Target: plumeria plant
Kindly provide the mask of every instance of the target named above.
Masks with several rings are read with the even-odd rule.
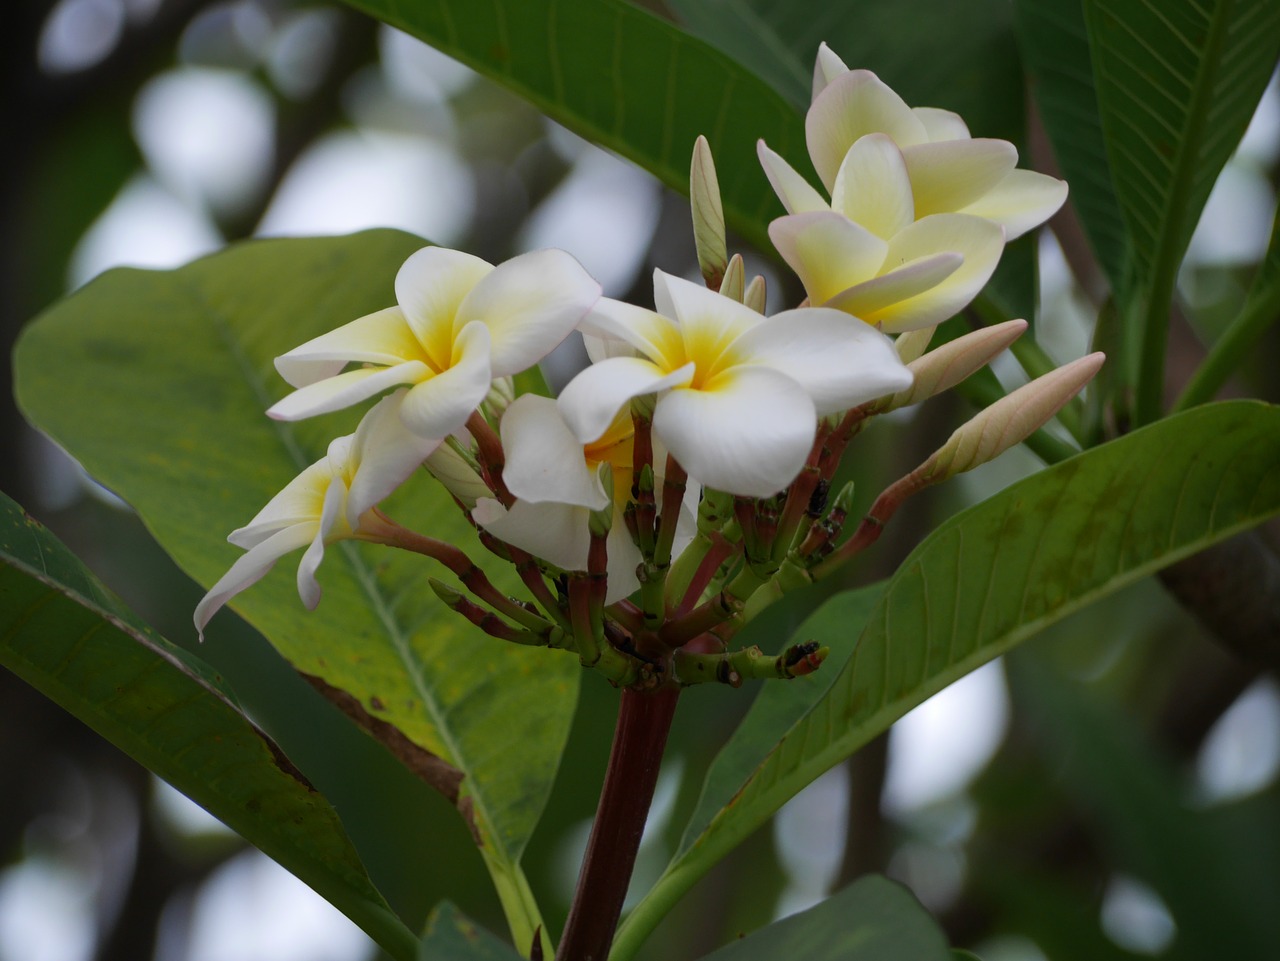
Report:
[[[736,115],[732,138],[716,120],[671,151],[685,160],[697,272],[653,271],[651,303],[611,299],[570,250],[534,249],[499,263],[388,231],[317,241],[255,241],[170,273],[114,271],[49,311],[28,331],[18,352],[19,395],[30,416],[140,510],[161,541],[208,591],[194,610],[195,653],[167,643],[94,585],[47,533],[34,531],[45,573],[5,546],[23,588],[4,662],[85,716],[327,897],[395,958],[629,960],[700,879],[794,795],[938,690],[1088,602],[1280,511],[1280,422],[1264,404],[1197,408],[1160,424],[1157,376],[1172,278],[1159,253],[1133,238],[1096,351],[1056,365],[1035,340],[1028,321],[997,308],[1006,247],[1064,210],[1068,182],[1028,168],[1010,140],[976,136],[955,111],[909,104],[872,70],[849,65],[825,42],[816,50],[808,111],[775,125]],[[200,659],[233,630],[228,604],[263,633],[303,678],[456,810],[489,875],[507,925],[506,939],[480,929],[446,902],[433,911],[424,935],[378,891],[337,805],[265,735]],[[873,873],[809,910],[716,951],[722,961],[783,957],[934,961],[965,957],[906,888]],[[581,674],[611,689],[618,705],[611,752],[566,920],[547,915],[522,858],[550,794]],[[665,871],[644,892],[631,883],[678,702],[707,696],[712,684],[755,702],[710,769],[686,831]],[[1054,465],[941,523],[883,582],[851,590],[882,533],[913,497],[1024,444]],[[93,359],[112,384],[167,368],[175,413],[150,437],[120,442],[93,406],[71,407],[52,373],[58,351]],[[955,389],[973,405],[951,435],[877,492],[856,489],[850,471],[920,431],[915,409]],[[459,38],[427,12],[371,0],[355,3],[483,67],[493,45]],[[35,640],[41,591],[97,620],[80,641],[42,653]],[[767,287],[732,247],[725,214],[745,237],[767,241],[790,273]],[[611,36],[695,42],[629,5],[610,3]],[[582,338],[590,362],[553,394],[538,365],[569,336]],[[101,317],[156,303],[168,326],[113,333],[132,346],[104,351]],[[708,97],[723,119],[731,92],[686,87],[680,132]],[[193,439],[179,422],[185,405],[227,425],[227,434]],[[234,393],[192,353],[226,357],[248,386]],[[1006,389],[988,368],[1012,352],[1027,375]],[[755,217],[741,200],[749,177],[777,197]],[[1089,44],[1104,65],[1114,39],[1091,18]],[[591,134],[590,111],[566,94],[561,112]],[[748,77],[723,54],[698,45],[706,64]],[[1274,269],[1258,282],[1273,316],[1280,282]],[[669,157],[628,150],[671,181]],[[1211,373],[1193,382],[1185,408],[1212,393]],[[527,64],[511,56],[508,79],[528,92]],[[1099,90],[1105,129],[1128,123]],[[801,133],[817,180],[798,169],[795,134]],[[107,663],[103,694],[83,658]],[[1046,104],[1052,135],[1070,129]],[[560,91],[583,77],[554,75]],[[1130,155],[1116,146],[1114,177]]]

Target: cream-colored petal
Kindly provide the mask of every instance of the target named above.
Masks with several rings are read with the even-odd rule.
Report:
[[[536,503],[517,501],[508,509],[492,499],[481,499],[472,512],[472,518],[482,527],[502,540],[565,570],[586,570],[590,536],[588,527],[590,512],[582,507],[550,502]]]
[[[910,386],[912,377],[885,335],[864,323],[853,323],[844,312],[821,308],[806,308],[779,313],[738,339],[731,348],[732,353],[743,358],[744,362],[768,367],[784,374],[801,386],[812,400],[819,416],[838,412]]]
[[[227,539],[230,543],[247,550],[262,542],[278,531],[298,524],[317,523],[321,513],[325,493],[332,479],[332,470],[327,456],[313,463],[294,478],[263,507],[246,525],[231,532]]]
[[[889,306],[922,293],[940,284],[957,271],[964,263],[964,256],[952,250],[919,258],[878,277],[842,292],[823,305],[860,318],[871,316]]]
[[[283,398],[266,411],[267,415],[276,420],[293,421],[342,409],[370,398],[391,387],[418,383],[431,377],[431,370],[421,361],[413,360],[390,367],[371,367],[354,369],[300,388]]]
[[[838,212],[830,211],[791,215],[774,220],[769,226],[770,237],[779,253],[800,279],[813,304],[822,304],[848,288],[871,279],[879,273],[888,250],[888,243]]]
[[[193,621],[201,640],[206,626],[213,615],[233,597],[259,581],[269,572],[279,558],[311,542],[319,525],[318,517],[313,523],[296,525],[280,530],[251,548],[234,562],[230,569],[218,580],[198,604],[194,612]]]
[[[888,334],[939,324],[962,309],[980,292],[997,265],[1004,245],[1002,228],[990,221],[964,214],[937,214],[918,221],[896,236],[891,243],[886,263],[910,263],[939,253],[954,252],[963,255],[964,263],[943,281],[913,297],[893,303],[862,316],[864,320],[879,325]]]
[[[830,191],[845,155],[854,142],[869,133],[886,133],[901,147],[926,142],[928,138],[925,126],[904,101],[872,72],[865,70],[852,70],[835,78],[815,97],[806,117],[806,138],[811,159],[824,186]]]
[[[601,298],[580,325],[586,334],[621,341],[664,367],[672,367],[682,362],[683,348],[678,325],[668,316],[640,307],[608,298]],[[627,356],[626,352],[610,349],[605,356]],[[605,359],[592,357],[593,362]]]
[[[534,395],[523,395],[506,410],[500,425],[501,437],[506,459],[502,476],[509,490],[520,500],[534,503],[553,502],[576,505],[595,510],[607,507],[610,499],[596,473],[588,467],[583,452],[583,447],[561,415],[556,400]]]
[[[757,145],[758,157],[766,176],[788,213],[793,214],[816,210],[827,210],[830,206],[818,191],[814,188],[778,154],[767,147],[763,140],[758,140]]]
[[[423,438],[439,441],[463,427],[470,415],[487,396],[493,379],[489,362],[489,331],[482,322],[474,321],[463,330],[454,343],[454,364],[449,369],[414,386],[405,397],[400,408],[402,418],[409,430]]]
[[[1068,193],[1067,182],[1034,171],[1014,169],[998,184],[978,200],[964,208],[962,212],[986,218],[1004,227],[1007,241],[1013,240],[1049,219],[1064,203]]]
[[[902,150],[913,188],[916,218],[922,218],[931,214],[956,212],[978,200],[994,188],[1013,170],[1017,160],[1017,149],[1007,141],[991,139],[966,139],[916,145]]]
[[[327,491],[321,519],[314,537],[300,561],[296,576],[296,584],[299,595],[307,610],[315,610],[319,603],[322,591],[316,577],[317,570],[323,559],[326,544],[350,535],[350,530],[346,525],[344,508],[347,491],[341,483],[333,483]]]
[[[459,332],[464,325],[476,320],[483,321],[489,327],[492,376],[510,376],[525,370],[546,356],[576,327],[600,297],[601,287],[571,255],[561,250],[543,249],[523,254],[501,264],[476,285],[459,307],[454,329]]]
[[[633,398],[667,389],[673,386],[690,382],[694,373],[694,364],[689,364],[669,373],[646,359],[619,357],[605,360],[582,371],[567,384],[557,399],[559,411],[579,442],[585,445],[599,439],[612,425],[619,410]]]
[[[689,360],[714,356],[722,351],[725,346],[742,333],[764,321],[762,316],[741,303],[698,284],[655,270],[655,289],[663,285],[674,309],[685,348],[685,355]]]
[[[886,241],[916,219],[912,185],[903,155],[892,139],[884,134],[875,133],[859,138],[848,151],[837,175],[832,194],[832,208]]]
[[[807,392],[789,376],[767,367],[739,366],[716,377],[704,390],[677,388],[657,399],[653,422],[654,433],[688,473],[707,487],[745,496],[770,496],[789,484],[800,470],[812,446],[816,429],[816,412]]]
[[[467,296],[494,268],[490,263],[469,254],[440,247],[426,247],[412,254],[400,268],[395,281],[396,297],[414,334],[433,360],[433,366],[440,370],[450,364],[450,352],[454,337],[471,317],[458,322],[458,310]]]
[[[336,375],[349,362],[394,366],[409,360],[425,359],[421,346],[407,322],[399,306],[384,309],[358,319],[300,345],[275,359],[275,367],[286,382],[295,387],[302,387]]]
[[[346,520],[350,529],[356,530],[364,513],[378,504],[405,482],[442,441],[438,439],[423,437],[408,429],[401,414],[402,404],[408,392],[403,390],[383,399],[365,415],[356,430],[349,455],[352,477],[346,504]]]
[[[811,100],[817,97],[830,82],[850,70],[845,63],[825,42],[820,43],[815,62],[815,67],[812,87]]]
[[[925,127],[930,142],[969,139],[971,135],[966,123],[957,113],[940,108],[916,107],[912,111]]]

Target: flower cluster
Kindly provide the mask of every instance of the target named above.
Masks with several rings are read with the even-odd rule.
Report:
[[[927,352],[931,329],[964,307],[989,279],[1007,239],[1042,222],[1064,201],[1064,183],[1016,168],[1012,144],[971,138],[959,117],[941,110],[910,108],[869,71],[850,71],[823,45],[807,125],[809,150],[829,201],[762,143],[759,158],[789,213],[770,224],[770,236],[809,294],[805,305],[766,317],[763,279],[747,284],[740,256],[728,257],[714,166],[704,139],[695,146],[691,177],[695,233],[706,286],[656,270],[653,310],[601,297],[599,285],[565,251],[536,250],[496,266],[460,252],[430,246],[410,256],[395,278],[395,304],[309,341],[279,357],[275,366],[294,390],[266,412],[293,421],[379,398],[359,424],[229,538],[245,552],[194,612],[199,631],[228,599],[260,579],[282,555],[306,547],[298,571],[298,592],[309,608],[321,599],[316,576],[327,543],[354,538],[418,552],[448,567],[465,590],[428,580],[443,602],[497,638],[570,649],[619,684],[663,685],[809,673],[826,651],[801,643],[775,656],[729,648],[733,634],[765,604],[790,588],[825,576],[871,543],[898,505],[913,492],[988,460],[1041,426],[1094,375],[1102,357],[1087,357],[1009,395],[965,425],[933,457],[885,491],[850,538],[843,535],[851,494],[827,495],[842,453],[869,419],[947,389],[990,361],[1026,328],[1019,320],[972,332]],[[376,506],[423,465],[469,513],[485,548],[515,566],[529,594],[523,600],[502,595],[462,549],[397,525]],[[593,361],[555,397],[513,394],[511,377],[537,363],[572,331],[581,331]]]

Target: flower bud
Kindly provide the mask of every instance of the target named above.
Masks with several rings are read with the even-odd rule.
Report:
[[[934,326],[905,332],[894,339],[895,350],[904,364],[909,364],[923,355],[926,351],[938,327]]]
[[[1089,355],[1042,376],[997,401],[956,430],[946,443],[919,469],[923,479],[930,483],[938,482],[986,463],[1025,439],[1042,426],[1095,376],[1105,360],[1105,355],[1099,352]]]
[[[760,275],[756,275],[744,291],[743,300],[744,305],[763,315],[766,308],[766,283],[764,277]]]
[[[912,386],[879,403],[877,407],[881,412],[893,410],[922,402],[953,387],[984,366],[1009,347],[1027,328],[1027,321],[1019,319],[974,331],[948,342],[910,362],[908,366],[914,377]]]
[[[700,135],[696,140],[692,156],[690,176],[690,195],[694,235],[698,260],[706,285],[713,290],[719,290],[728,262],[724,217],[720,191],[710,147],[705,137]]]
[[[744,297],[745,271],[742,256],[735,253],[730,259],[725,270],[719,289],[719,293],[742,304]]]
[[[492,496],[492,492],[485,483],[473,458],[463,452],[460,444],[452,437],[438,447],[425,461],[424,465],[450,493],[469,509],[474,507],[479,498]]]

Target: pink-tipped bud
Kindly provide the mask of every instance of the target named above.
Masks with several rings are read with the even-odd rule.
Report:
[[[710,147],[705,137],[700,135],[696,140],[692,155],[690,175],[690,196],[695,244],[701,272],[708,288],[718,290],[726,269],[728,260],[724,218],[720,190]]]
[[[922,475],[931,482],[941,481],[990,461],[1028,437],[1042,426],[1095,376],[1105,360],[1105,355],[1099,352],[1089,355],[1042,376],[997,401],[956,430],[947,442],[921,468]]]
[[[1026,320],[1017,319],[971,332],[946,343],[910,362],[908,366],[914,377],[912,386],[887,399],[882,409],[887,411],[920,403],[955,386],[989,363],[1012,344],[1028,327]]]

